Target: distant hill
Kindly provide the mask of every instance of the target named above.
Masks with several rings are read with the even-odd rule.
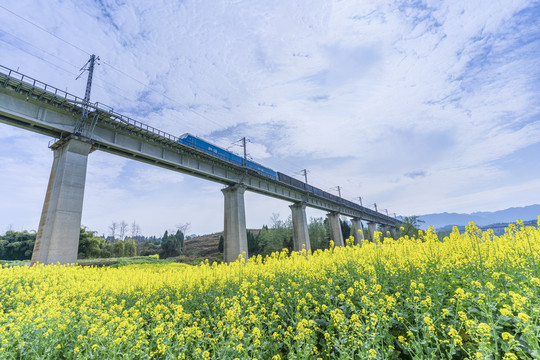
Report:
[[[514,207],[502,210],[491,212],[475,212],[470,214],[458,213],[444,213],[428,214],[419,216],[419,219],[426,222],[421,227],[426,228],[430,225],[434,225],[435,228],[442,228],[448,226],[462,226],[467,225],[471,220],[479,227],[500,223],[512,223],[519,219],[524,221],[531,220],[536,220],[540,212],[540,204],[521,207]]]
[[[498,236],[503,235],[511,222],[507,222],[503,223],[497,223],[484,226],[479,226],[480,229],[484,231],[490,229],[494,231],[494,235]],[[466,226],[462,225],[448,225],[447,226],[436,228],[436,233],[439,234],[452,231],[454,226],[458,228],[459,232],[462,233],[466,231]],[[524,226],[537,226],[537,220],[530,220],[522,222]]]
[[[218,248],[220,235],[224,234],[221,232],[211,234],[195,236],[185,240],[184,244],[185,248],[185,256],[192,258],[202,258],[209,259],[210,262],[215,261],[221,261],[223,258],[223,254],[219,252]],[[260,229],[248,229],[248,231],[256,235],[260,232]]]

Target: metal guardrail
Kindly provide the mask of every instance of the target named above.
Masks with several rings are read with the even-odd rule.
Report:
[[[77,106],[81,106],[86,104],[83,98],[77,96],[40,81],[4,66],[0,65],[0,82],[3,82],[4,87],[8,86],[11,80],[16,83],[12,85],[19,91],[24,90],[30,92],[42,97],[47,95],[53,99],[58,99],[62,103],[68,102]],[[142,130],[175,142],[179,139],[175,136],[114,111],[112,107],[98,102],[87,104],[89,107],[107,114],[113,120],[137,127]]]
[[[19,91],[24,90],[42,97],[46,95],[52,99],[58,99],[60,103],[68,103],[78,107],[87,106],[93,109],[109,119],[126,125],[133,126],[140,130],[174,142],[180,145],[186,146],[202,152],[206,155],[204,149],[197,146],[188,146],[178,141],[180,138],[170,134],[146,124],[114,111],[112,107],[99,102],[91,103],[85,103],[84,99],[57,88],[16,71],[0,65],[0,83],[3,83],[4,87],[13,82],[11,85]],[[211,155],[238,167],[238,164],[219,154]]]
[[[180,138],[170,134],[114,111],[112,107],[98,102],[92,103],[86,103],[83,98],[77,96],[11,69],[0,64],[0,83],[5,87],[11,85],[18,91],[24,90],[41,98],[46,97],[50,98],[50,101],[56,100],[61,104],[68,103],[82,109],[83,104],[100,112],[105,116],[108,116],[110,120],[116,121],[125,125],[132,126],[143,131],[174,142],[180,145],[187,146],[178,141]],[[360,210],[371,215],[386,217],[393,220],[398,220],[360,205],[355,204],[354,208],[360,207]],[[222,156],[214,155],[222,160],[238,166],[239,165]],[[345,205],[341,199],[335,202]]]

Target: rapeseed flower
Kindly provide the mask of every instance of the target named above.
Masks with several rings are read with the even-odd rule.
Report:
[[[463,235],[456,229],[442,241],[438,241],[434,229],[429,229],[413,238],[382,239],[377,243],[363,242],[362,246],[334,247],[311,254],[280,252],[263,259],[259,257],[228,264],[211,264],[204,262],[194,267],[178,264],[150,264],[108,268],[69,266],[40,266],[0,269],[0,357],[25,359],[42,358],[113,358],[123,353],[127,358],[186,359],[205,359],[370,358],[395,359],[405,352],[414,358],[451,358],[463,353],[470,357],[514,359],[531,358],[540,351],[535,330],[540,322],[540,268],[540,229],[517,224],[500,237],[471,225]]]

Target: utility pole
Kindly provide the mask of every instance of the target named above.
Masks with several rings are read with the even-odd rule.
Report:
[[[308,173],[307,169],[303,169],[302,171],[301,169],[301,173],[304,175],[305,179],[305,183],[307,184],[308,182],[307,177],[307,173]]]
[[[90,57],[90,58],[86,64],[80,69],[81,73],[76,79],[80,78],[85,71],[88,70],[88,75],[86,88],[85,95],[83,102],[82,111],[81,117],[75,128],[74,132],[77,134],[81,134],[85,123],[88,117],[90,98],[92,84],[95,61],[100,59],[93,54]]]
[[[332,188],[332,190],[336,190],[337,189],[340,199],[341,197],[341,190],[340,186],[335,186],[337,187]]]
[[[234,143],[235,144],[240,141],[241,141],[241,145],[239,146],[243,147],[243,166],[247,166],[247,156],[248,158],[247,151],[247,142],[250,142],[250,140],[245,137],[242,138]]]
[[[87,62],[88,68],[88,73],[87,84],[85,94],[84,102],[88,104],[90,99],[91,88],[93,76],[94,66],[95,64],[96,56],[92,54],[90,57],[89,61]],[[100,57],[97,57],[98,61]],[[80,69],[82,71],[84,67]]]
[[[376,212],[378,212],[377,205],[378,204],[374,203],[374,207]]]
[[[244,153],[244,166],[247,166],[247,153],[246,138],[244,137],[241,139]]]
[[[358,197],[360,204],[360,206],[364,206],[362,204],[362,197],[360,196]]]

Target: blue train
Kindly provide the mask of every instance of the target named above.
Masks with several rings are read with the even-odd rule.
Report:
[[[248,160],[245,165],[246,166],[262,175],[303,190],[308,193],[330,200],[373,215],[382,215],[375,211],[361,206],[357,204],[329,193],[296,179],[284,174],[265,167],[255,162]],[[178,142],[185,145],[218,158],[225,160],[239,166],[244,166],[244,160],[243,158],[208,142],[187,133],[179,137]]]
[[[244,159],[239,156],[201,139],[190,134],[187,133],[179,137],[178,142],[196,149],[240,166],[244,166]],[[278,180],[278,174],[274,171],[248,159],[245,165],[249,168],[265,176]]]

